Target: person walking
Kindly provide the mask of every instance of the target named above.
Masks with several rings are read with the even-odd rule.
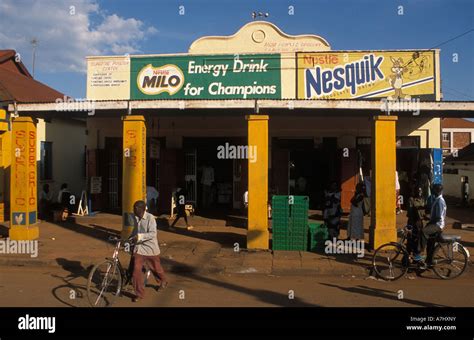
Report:
[[[462,190],[461,188],[462,198],[462,205],[465,207],[469,206],[469,196],[470,194],[468,176],[465,176],[462,185]]]
[[[356,185],[356,190],[354,195],[351,200],[351,206],[348,225],[348,239],[364,239],[364,219],[363,203],[366,196],[365,191],[365,185],[361,182]]]
[[[134,248],[133,261],[133,285],[136,295],[133,299],[133,303],[144,298],[145,291],[145,287],[143,275],[143,266],[147,264],[154,276],[157,282],[161,288],[167,288],[168,282],[165,273],[161,265],[159,256],[160,250],[157,238],[157,227],[155,217],[146,211],[146,203],[140,200],[135,202],[133,207],[134,213],[134,228],[130,238],[136,240],[136,244]]]
[[[173,228],[181,217],[184,218],[186,225],[186,229],[191,231],[194,227],[188,223],[188,221],[185,207],[186,203],[186,198],[187,192],[185,188],[185,184],[183,184],[177,189],[176,194],[176,202],[177,214],[175,219],[169,228]]]

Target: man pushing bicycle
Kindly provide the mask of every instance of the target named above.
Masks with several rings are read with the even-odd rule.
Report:
[[[165,273],[161,265],[159,256],[160,252],[157,237],[157,227],[155,217],[146,211],[146,203],[140,200],[135,202],[133,207],[134,211],[134,228],[130,237],[137,242],[134,248],[133,261],[133,285],[136,296],[132,301],[136,302],[140,299],[144,299],[145,287],[143,273],[143,266],[147,264],[161,288],[165,288],[168,284]]]

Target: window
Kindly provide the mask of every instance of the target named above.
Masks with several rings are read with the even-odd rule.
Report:
[[[442,134],[442,140],[445,142],[449,142],[450,140],[450,133],[444,132]]]
[[[41,148],[40,169],[40,180],[52,180],[52,142],[41,142]]]

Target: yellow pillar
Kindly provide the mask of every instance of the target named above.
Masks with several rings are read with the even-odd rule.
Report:
[[[133,229],[134,224],[133,221],[133,204],[138,200],[146,200],[146,131],[145,120],[143,116],[137,116],[131,115],[123,117],[123,169],[122,192],[122,205],[123,221],[122,238],[128,238]]]
[[[7,115],[5,110],[0,110],[0,222],[4,222],[6,218],[5,219],[6,207],[6,203],[9,192],[7,187],[9,176],[10,161],[11,143],[10,144],[11,137],[11,133],[8,129]]]
[[[374,249],[387,242],[394,242],[397,240],[396,231],[396,198],[395,183],[396,161],[396,116],[374,116],[372,124],[372,141],[371,145],[372,171],[371,210],[370,245]]]
[[[9,238],[15,240],[32,240],[39,237],[39,229],[37,224],[37,175],[36,152],[36,126],[32,118],[28,117],[21,117],[12,120],[11,153],[10,192],[10,227]]]
[[[248,124],[248,147],[255,147],[256,153],[256,162],[249,159],[248,166],[248,221],[247,244],[248,249],[269,249],[268,214],[267,208],[268,200],[268,123],[269,115],[250,115],[246,117]]]

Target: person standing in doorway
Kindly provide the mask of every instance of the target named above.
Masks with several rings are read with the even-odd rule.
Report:
[[[351,206],[348,225],[348,239],[364,240],[364,220],[363,201],[366,196],[365,191],[365,185],[361,182],[356,185],[356,190],[351,200]]]
[[[410,235],[408,242],[408,251],[411,253],[416,254],[420,251],[418,251],[419,240],[420,234],[423,228],[423,220],[425,219],[425,215],[426,203],[423,197],[423,191],[421,186],[414,186],[413,190],[412,195],[409,199],[407,213],[408,220],[407,223],[411,228]]]
[[[331,241],[335,238],[337,239],[339,236],[339,232],[340,220],[342,215],[341,200],[341,195],[340,191],[336,182],[332,182],[328,190],[325,191],[325,207],[323,215],[324,220],[326,225],[328,229],[329,238]]]
[[[134,228],[130,238],[136,240],[136,246],[134,247],[133,264],[133,285],[136,296],[132,301],[135,302],[144,298],[145,288],[143,274],[143,266],[147,264],[161,288],[166,288],[168,284],[165,273],[161,265],[159,256],[160,250],[157,238],[157,227],[155,217],[146,211],[146,203],[143,201],[136,201],[133,206],[134,214]]]
[[[52,200],[52,194],[49,189],[49,183],[48,185],[47,183],[43,185],[43,188],[40,194],[39,205],[39,218],[45,220],[50,216],[50,212]]]
[[[201,181],[203,193],[202,195],[203,197],[203,207],[205,208],[209,208],[211,204],[212,192],[212,186],[214,182],[214,169],[206,163],[205,162],[204,168],[203,166]]]
[[[468,176],[465,176],[463,181],[462,184],[461,192],[462,196],[462,205],[466,207],[469,206],[469,201],[470,191],[468,179]]]
[[[400,188],[400,183],[398,173],[398,171],[396,171],[395,174],[395,180],[396,198],[396,214],[400,214],[402,212],[401,207]]]
[[[148,210],[151,214],[155,214],[157,211],[157,204],[159,196],[159,192],[158,191],[155,187],[151,186],[147,186],[146,189],[146,194],[147,206]]]
[[[187,193],[184,182],[182,183],[176,192],[176,202],[177,214],[175,219],[169,228],[173,228],[182,216],[185,221],[187,230],[192,230],[193,226],[188,223],[188,221],[185,207],[186,205],[186,197]]]

